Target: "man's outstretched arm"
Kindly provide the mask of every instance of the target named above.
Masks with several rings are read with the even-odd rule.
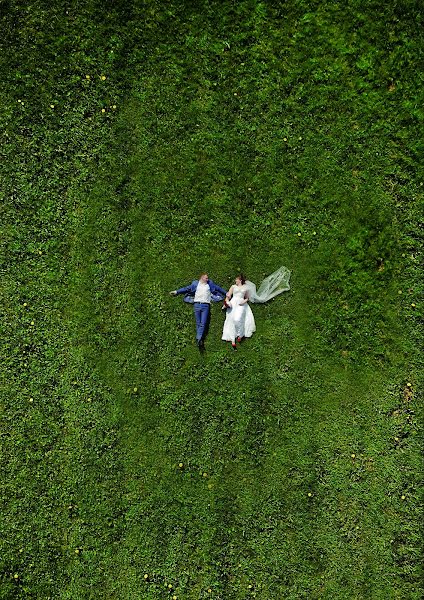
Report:
[[[224,295],[224,297],[227,293],[227,289],[226,291],[224,288],[222,288],[214,282],[213,281],[215,289],[215,290]]]
[[[168,293],[173,296],[181,294],[186,294],[190,292],[191,290],[191,283],[190,285],[180,288],[176,290],[172,290],[171,292]]]

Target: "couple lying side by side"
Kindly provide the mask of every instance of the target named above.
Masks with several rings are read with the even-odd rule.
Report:
[[[200,351],[204,350],[204,341],[208,332],[210,319],[210,303],[224,301],[222,309],[226,311],[226,317],[223,328],[222,339],[231,342],[233,350],[237,349],[236,343],[245,338],[251,337],[256,328],[255,321],[249,302],[258,303],[264,303],[281,293],[289,290],[290,271],[285,267],[281,267],[265,279],[257,290],[255,284],[247,280],[243,274],[239,274],[235,279],[235,283],[227,291],[209,279],[208,273],[202,273],[199,279],[194,281],[189,285],[170,292],[172,296],[184,294],[184,301],[193,304],[196,324],[196,341]]]

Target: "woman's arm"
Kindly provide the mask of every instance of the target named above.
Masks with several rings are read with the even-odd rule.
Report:
[[[244,299],[240,302],[241,305],[245,304],[249,301],[250,297],[249,292],[250,291],[246,290],[244,295]]]
[[[229,301],[230,300],[233,294],[233,286],[231,286],[226,295],[226,297]]]

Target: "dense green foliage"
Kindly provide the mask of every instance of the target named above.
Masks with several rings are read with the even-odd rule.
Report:
[[[55,2],[0,0],[2,279],[2,451],[0,599],[236,599],[417,600],[422,597],[422,414],[418,403],[421,327],[418,220],[423,200],[423,17],[419,2],[328,2],[246,0]],[[223,317],[215,305],[204,357],[196,351],[192,309],[167,293],[208,269],[212,278],[227,288],[240,268],[256,283],[283,263],[292,270],[292,291],[254,310],[258,331],[234,353],[220,339]]]

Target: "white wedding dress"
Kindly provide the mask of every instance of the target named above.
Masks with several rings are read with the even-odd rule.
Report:
[[[247,297],[249,302],[258,303],[264,303],[284,292],[290,290],[289,284],[291,272],[287,267],[282,266],[263,280],[258,289],[255,284],[248,280],[241,286],[234,285],[232,289],[233,293],[232,299],[229,303],[231,307],[226,312],[226,317],[223,329],[222,340],[234,342],[237,337],[251,337],[256,329],[254,317],[251,309],[248,303],[240,305],[240,301]]]
[[[239,286],[233,285],[233,295],[228,304],[232,307],[227,309],[226,313],[226,317],[223,329],[222,340],[234,342],[237,337],[251,337],[256,329],[253,313],[248,303],[239,304],[245,298],[246,292],[249,296],[249,286],[245,285]]]

